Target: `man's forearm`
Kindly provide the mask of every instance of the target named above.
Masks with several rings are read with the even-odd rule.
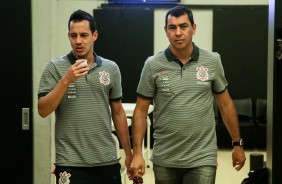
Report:
[[[142,147],[144,136],[146,131],[147,123],[147,114],[141,113],[137,110],[134,114],[133,119],[133,125],[132,123],[133,131],[133,147],[134,153],[142,153]]]
[[[52,91],[45,96],[38,99],[38,111],[40,116],[45,118],[46,117],[54,111],[58,106],[61,100],[68,88],[69,83],[67,79],[66,81],[63,77]]]
[[[120,141],[124,150],[126,155],[131,154],[131,147],[129,135],[128,126],[126,120],[124,120],[121,122],[115,123],[115,128]],[[117,121],[113,119],[114,122]],[[122,118],[125,119],[127,118]]]
[[[233,141],[234,140],[240,140],[241,137],[240,134],[238,119],[237,115],[236,110],[233,105],[234,104],[230,104],[230,107],[226,108],[227,109],[222,109],[222,117],[226,127],[228,130]]]

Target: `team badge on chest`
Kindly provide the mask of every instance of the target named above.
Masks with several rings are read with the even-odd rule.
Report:
[[[99,72],[100,78],[99,77],[100,83],[101,83],[105,85],[109,85],[110,84],[110,80],[109,75],[111,75],[107,72],[103,71],[101,72]]]
[[[200,81],[204,81],[208,80],[209,76],[208,72],[208,68],[206,68],[203,66],[199,67],[196,68],[197,72],[196,75],[197,79],[202,80]]]

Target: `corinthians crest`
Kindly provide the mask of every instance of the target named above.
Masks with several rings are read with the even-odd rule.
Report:
[[[200,81],[204,81],[208,80],[209,76],[208,72],[208,68],[206,68],[203,66],[199,67],[196,68],[197,72],[196,75],[197,79],[202,80]]]
[[[59,179],[59,184],[70,184],[70,179],[69,179],[71,176],[71,174],[66,172],[65,170],[64,172],[59,174],[60,178]]]
[[[99,72],[100,78],[99,79],[101,83],[105,85],[109,85],[110,81],[109,75],[111,75],[107,72],[103,71],[101,72]]]

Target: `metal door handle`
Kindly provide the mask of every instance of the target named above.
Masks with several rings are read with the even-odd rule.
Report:
[[[22,130],[29,130],[29,108],[22,108]]]

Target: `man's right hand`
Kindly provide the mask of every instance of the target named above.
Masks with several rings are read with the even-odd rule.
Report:
[[[65,76],[67,80],[69,80],[70,83],[74,82],[76,80],[80,77],[87,75],[87,74],[89,70],[89,68],[86,61],[86,65],[84,62],[85,62],[85,59],[80,59],[75,61],[77,62],[72,65],[71,66],[68,70],[68,71]]]
[[[133,158],[130,166],[132,173],[133,177],[142,177],[145,173],[145,161],[143,157],[143,154],[141,153],[137,154],[133,153]]]

